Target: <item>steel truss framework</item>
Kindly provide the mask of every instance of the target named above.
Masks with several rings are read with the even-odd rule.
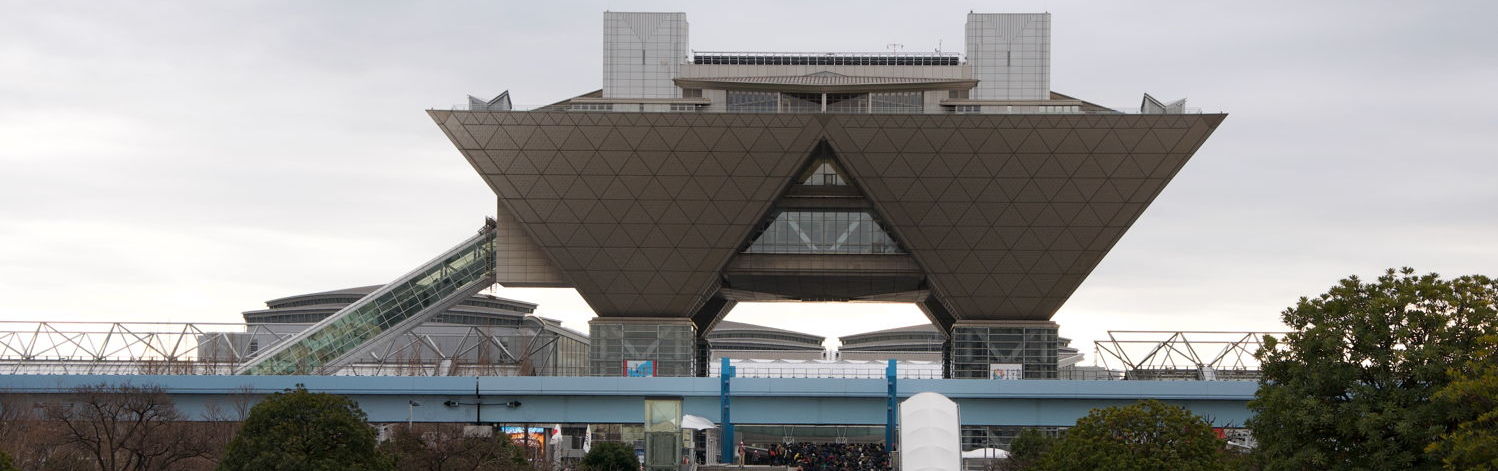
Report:
[[[1254,355],[1262,346],[1265,336],[1280,337],[1285,332],[1179,331],[1108,331],[1107,339],[1094,341],[1097,366],[1124,371],[1125,379],[1194,379],[1203,380],[1226,379],[1253,379],[1259,376],[1259,364]]]
[[[36,322],[0,321],[0,374],[175,374],[228,375],[245,361],[295,335],[308,324]],[[585,352],[585,344],[545,329],[525,331],[475,326],[446,326],[436,332],[418,328],[369,349],[362,358],[332,374],[337,375],[434,376],[577,375],[585,368],[558,360],[569,341],[578,343],[576,356]]]

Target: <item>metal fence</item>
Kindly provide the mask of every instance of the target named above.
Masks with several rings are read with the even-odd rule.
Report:
[[[307,324],[26,322],[0,320],[0,374],[152,375],[231,375],[235,367],[305,328]],[[378,376],[590,376],[587,339],[552,332],[489,326],[424,326],[371,348],[335,375]],[[1109,331],[1106,339],[1095,341],[1094,366],[1075,365],[1058,369],[1059,380],[1258,380],[1260,366],[1253,354],[1263,347],[1263,336],[1282,336],[1281,332],[1178,331]],[[788,378],[884,378],[883,369],[811,362],[804,365],[735,363],[741,377]],[[901,378],[942,378],[941,362],[902,363],[899,374]],[[717,362],[712,362],[708,376],[717,376]]]
[[[0,374],[90,374],[113,375],[154,374],[190,374],[219,375],[232,374],[236,367],[306,328],[307,324],[151,323],[28,322],[0,321]],[[587,347],[582,341],[547,330],[529,330],[489,326],[426,326],[369,347],[356,361],[332,374],[343,375],[445,376],[570,375],[583,373]]]
[[[1022,115],[1141,114],[1137,106],[1099,109],[1085,108],[1074,105],[981,105],[985,108],[972,108],[979,105],[942,105],[940,111],[930,111],[923,107],[874,107],[855,109],[833,109],[819,110],[791,109],[772,107],[767,108],[731,109],[721,106],[666,104],[610,103],[579,103],[573,104],[532,105],[516,105],[513,109],[502,112],[570,112],[591,113],[627,112],[745,114],[921,114],[944,115],[983,114],[1011,114]],[[464,103],[434,108],[443,111],[492,111],[487,106]],[[1180,114],[1203,114],[1203,110],[1198,107],[1185,107]]]
[[[1094,341],[1096,365],[1105,369],[1122,371],[1123,379],[1140,380],[1255,380],[1259,378],[1260,365],[1254,354],[1263,346],[1263,339],[1267,336],[1280,337],[1285,332],[1183,331],[1109,331],[1107,339]]]

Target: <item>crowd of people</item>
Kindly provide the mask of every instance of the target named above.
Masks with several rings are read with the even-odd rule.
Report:
[[[762,447],[746,447],[744,451],[746,464],[799,467],[802,471],[881,471],[890,469],[890,458],[882,443],[822,443],[794,442],[785,444],[772,444]]]

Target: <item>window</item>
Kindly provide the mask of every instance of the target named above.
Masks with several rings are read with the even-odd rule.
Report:
[[[726,92],[727,108],[729,112],[775,112],[777,108],[778,93],[771,92],[738,91],[731,90]]]
[[[905,92],[875,93],[870,95],[872,113],[918,113],[922,111],[924,106],[924,93],[917,91]]]
[[[570,111],[613,111],[613,105],[606,103],[572,103],[569,108]]]
[[[782,93],[780,102],[782,112],[799,113],[816,113],[822,111],[822,94],[818,93]]]
[[[815,157],[811,164],[802,174],[798,181],[799,185],[820,186],[844,186],[848,185],[835,160],[829,155]]]
[[[868,211],[822,210],[789,210],[778,213],[763,229],[747,249],[747,253],[803,254],[894,254],[905,253]]]
[[[830,93],[826,94],[827,112],[840,113],[868,113],[869,94],[842,94]]]

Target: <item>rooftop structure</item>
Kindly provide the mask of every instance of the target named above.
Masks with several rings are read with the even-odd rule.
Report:
[[[341,309],[376,291],[380,286],[376,285],[296,295],[266,301],[267,309],[247,311],[242,314],[246,324],[276,324],[313,323],[318,322]],[[520,326],[527,315],[534,312],[537,304],[483,294],[477,294],[460,301],[453,306],[427,320],[426,324],[445,324],[475,326]],[[553,325],[559,322],[549,319],[542,320]]]
[[[841,344],[837,352],[837,358],[847,360],[941,360],[946,336],[932,324],[921,324],[845,336],[838,338]],[[1057,336],[1057,367],[1063,369],[1077,364],[1084,358],[1077,348],[1070,346],[1071,339]]]
[[[773,360],[781,359],[814,360],[825,358],[825,337],[798,332],[750,324],[727,321],[720,321],[706,337],[711,349],[710,358],[764,359]]]
[[[559,321],[532,315],[537,304],[483,294],[474,294],[424,318],[401,334],[362,344],[343,363],[341,368],[323,370],[327,374],[398,374],[397,369],[435,376],[467,374],[496,375],[534,374],[555,375],[583,374],[588,340],[585,335],[562,327]],[[231,363],[254,359],[343,310],[380,290],[381,286],[366,286],[283,297],[267,301],[267,309],[244,312],[245,326],[243,332],[206,333],[199,335],[197,356],[200,361]]]

